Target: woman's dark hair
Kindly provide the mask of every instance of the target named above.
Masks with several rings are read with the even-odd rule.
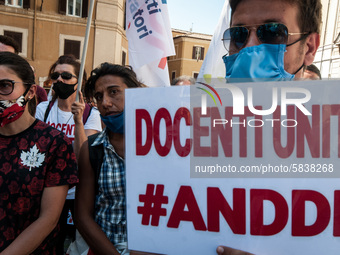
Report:
[[[1,43],[8,46],[12,47],[14,49],[14,53],[19,54],[19,50],[20,48],[18,42],[11,37],[3,35],[0,35],[0,43]]]
[[[28,90],[32,86],[30,85],[35,84],[35,78],[33,70],[29,63],[24,59],[18,55],[10,52],[0,52],[0,66],[5,66],[14,72],[23,82],[24,87]],[[33,99],[29,100],[28,105],[28,109],[31,115],[34,116],[37,103],[36,102],[36,98],[34,97]]]
[[[132,69],[132,67],[128,66],[124,66],[113,64],[112,64],[105,62],[91,72],[91,74],[85,86],[85,97],[92,100],[94,95],[95,89],[95,84],[98,79],[103,76],[108,75],[114,75],[122,78],[124,83],[130,88],[142,87],[142,85],[138,80],[136,74]]]
[[[81,63],[72,55],[63,55],[58,58],[58,59],[50,68],[48,76],[49,79],[51,75],[54,71],[57,65],[67,64],[73,66],[75,74],[76,74],[77,78],[79,77]],[[87,75],[85,69],[84,71],[82,85],[82,91],[83,89],[85,84],[87,80]]]
[[[18,55],[10,52],[0,52],[0,64],[1,66],[5,66],[13,71],[24,83],[25,88],[29,88],[32,84],[35,84],[35,78],[34,73],[29,63],[24,59]]]

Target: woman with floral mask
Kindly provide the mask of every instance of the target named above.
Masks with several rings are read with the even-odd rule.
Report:
[[[84,143],[80,151],[79,174],[81,178],[76,194],[76,214],[75,221],[77,228],[91,249],[95,254],[126,254],[126,243],[127,239],[126,228],[125,199],[125,172],[124,161],[125,155],[124,136],[124,89],[141,87],[136,75],[130,68],[118,65],[103,63],[101,66],[93,70],[85,88],[86,97],[96,101],[102,119],[107,127],[101,133],[89,137],[89,141]],[[96,154],[96,152],[101,152],[101,156],[95,161],[96,165],[92,165],[93,160],[90,161],[90,155]],[[93,151],[89,152],[89,145],[90,143]]]
[[[76,60],[74,56],[70,55],[59,56],[57,61],[51,66],[48,77],[53,83],[54,96],[50,102],[42,102],[37,107],[36,114],[36,118],[43,121],[52,126],[65,133],[68,138],[73,142],[74,149],[77,159],[79,152],[80,146],[87,140],[87,136],[94,134],[102,130],[99,113],[97,109],[86,104],[85,103],[81,91],[79,94],[79,102],[75,102],[77,93],[78,82],[78,78],[80,70],[80,62]],[[67,224],[67,220],[69,216],[69,210],[73,216],[73,212],[74,204],[75,188],[69,190],[65,206],[60,218],[62,235],[63,236],[58,245],[60,249],[59,253],[63,254],[64,246],[64,241],[68,235],[74,240],[75,234],[75,229],[74,225]],[[83,84],[86,82],[86,74],[84,71]]]
[[[65,135],[56,129],[32,117],[28,111],[27,102],[34,97],[36,89],[33,72],[28,62],[18,55],[8,52],[0,52],[0,191],[1,195],[0,206],[0,255],[11,254],[56,254],[56,248],[55,244],[58,238],[59,232],[58,220],[63,207],[68,188],[78,182],[76,167],[76,162],[71,143]]]

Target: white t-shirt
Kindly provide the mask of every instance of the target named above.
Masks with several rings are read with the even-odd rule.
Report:
[[[47,118],[46,123],[53,127],[54,127],[66,134],[66,136],[74,143],[74,133],[75,125],[72,112],[66,112],[59,109],[58,104],[58,100],[56,100],[51,108]],[[99,111],[94,107],[93,107],[83,128],[86,130],[92,129],[101,132],[102,130],[100,115]],[[49,101],[44,101],[37,105],[35,117],[43,122],[44,120],[45,113],[49,103]],[[67,199],[74,199],[75,193],[75,188],[73,188],[68,191]]]
[[[66,135],[73,143],[74,139],[74,133],[75,125],[72,112],[66,112],[59,109],[58,104],[58,100],[56,100],[51,108],[47,118],[46,123],[56,128],[66,134]],[[99,111],[94,107],[93,107],[84,126],[85,131],[90,129],[95,130],[101,132],[102,130],[101,121]],[[35,117],[40,120],[44,121],[45,112],[49,103],[47,100],[38,104],[36,111]]]

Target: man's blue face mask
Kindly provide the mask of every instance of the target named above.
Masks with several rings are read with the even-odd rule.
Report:
[[[124,125],[125,127],[124,118],[124,110],[122,113],[115,115],[104,116],[100,115],[100,116],[102,120],[109,130],[113,132],[114,133],[124,134]]]
[[[248,47],[242,49],[237,53],[230,56],[223,56],[223,60],[226,68],[226,76],[227,82],[249,82],[272,81],[288,81],[294,79],[295,75],[303,66],[297,70],[295,74],[290,74],[284,70],[284,54],[286,51],[286,44],[261,44],[256,46]]]

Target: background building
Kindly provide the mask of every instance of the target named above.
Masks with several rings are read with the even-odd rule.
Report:
[[[84,41],[88,11],[88,0],[0,0],[0,34],[14,37],[21,45],[20,55],[24,57],[35,67],[38,85],[43,85],[51,65],[57,60],[60,55],[67,54],[72,54],[81,59]],[[89,43],[87,53],[85,69],[88,73],[102,62],[106,61],[118,64],[126,64],[128,45],[124,30],[125,8],[125,0],[96,0],[94,8]]]
[[[14,37],[20,44],[20,55],[26,58],[35,69],[38,84],[47,87],[45,82],[50,67],[61,54],[72,54],[81,60],[87,20],[89,0],[0,0],[0,34]],[[125,33],[125,0],[96,0],[94,7],[85,67],[88,74],[94,68],[105,61],[117,64],[128,64],[128,43]],[[212,36],[188,31],[173,29],[173,33],[176,55],[168,58],[170,80],[181,75],[187,75],[196,78],[198,74],[209,46]]]
[[[322,25],[320,46],[317,52],[314,62],[316,66],[320,69],[322,77],[325,78],[340,78],[340,0],[322,0],[323,9],[322,10],[323,19],[322,20]]]
[[[187,75],[196,78],[199,72],[205,56],[208,50],[212,36],[210,35],[195,33],[189,31],[185,31],[176,29],[172,29],[173,36],[176,55],[174,56],[168,57],[168,61],[170,80],[171,81],[175,78],[183,75]]]

